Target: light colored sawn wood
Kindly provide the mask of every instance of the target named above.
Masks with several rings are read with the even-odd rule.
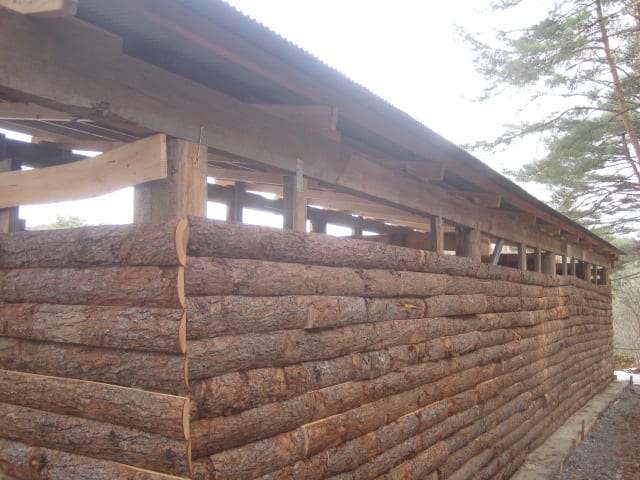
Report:
[[[3,193],[0,199],[0,208],[4,208],[23,205],[72,200],[101,195],[124,187],[167,177],[166,135],[156,135],[151,137],[123,146],[95,157],[63,165],[27,171],[8,172],[0,174],[0,189]]]
[[[77,0],[0,0],[0,6],[24,14],[50,18],[55,17],[72,16],[76,13],[78,5]]]

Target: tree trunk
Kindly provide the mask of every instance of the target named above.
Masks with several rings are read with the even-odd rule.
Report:
[[[189,440],[189,399],[187,398],[94,382],[4,370],[0,370],[0,401],[30,408],[102,422],[115,424],[180,440]]]
[[[41,342],[4,337],[0,337],[0,368],[37,374],[93,381],[174,394],[187,391],[186,360],[185,355],[150,352],[141,352],[90,347],[59,343]]]
[[[601,40],[614,87],[614,91],[620,110],[619,114],[622,120],[630,142],[634,151],[635,159],[630,158],[628,162],[634,174],[636,181],[636,186],[640,189],[640,171],[638,167],[640,160],[640,141],[631,121],[629,114],[630,107],[626,100],[620,79],[618,73],[615,57],[610,45],[606,23],[603,13],[602,6],[602,0],[595,0],[598,26],[600,31]]]
[[[186,246],[188,239],[188,223],[186,219],[154,225],[128,225],[84,227],[70,229],[20,232],[9,234],[0,234],[0,268],[60,268],[126,265],[149,266],[174,266],[183,265],[186,260]]]
[[[146,470],[118,463],[35,446],[0,438],[0,474],[6,474],[14,476],[18,479],[39,480],[58,480],[81,479],[104,480],[122,479],[133,480],[180,480],[184,478]]]
[[[6,303],[41,303],[101,305],[183,308],[184,302],[184,267],[128,266],[77,268],[37,268],[0,270],[0,296]]]
[[[90,305],[29,304],[0,304],[0,335],[25,339],[78,344],[90,346],[174,353],[184,353],[186,349],[186,316],[182,309],[98,306]]]
[[[190,454],[188,441],[180,441],[154,434],[119,426],[7,404],[0,404],[0,430],[5,438],[30,445],[39,446],[123,463],[142,468],[180,475],[187,475],[190,471]]]

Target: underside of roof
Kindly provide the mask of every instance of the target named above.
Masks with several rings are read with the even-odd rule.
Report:
[[[295,170],[295,160],[302,160],[317,202],[327,209],[426,231],[433,216],[443,217],[449,224],[478,228],[493,238],[522,243],[522,238],[534,238],[529,245],[542,245],[535,237],[553,238],[551,251],[578,257],[589,252],[601,259],[616,259],[618,249],[550,207],[463,150],[361,86],[222,1],[182,0],[79,0],[76,16],[51,19],[29,19],[24,26],[80,51],[77,55],[70,51],[62,68],[88,78],[113,66],[112,79],[101,77],[107,85],[111,80],[117,93],[120,78],[137,75],[130,85],[154,84],[137,92],[142,97],[164,87],[168,93],[163,108],[183,110],[200,129],[180,127],[168,133],[145,113],[130,113],[124,94],[96,102],[76,101],[69,95],[46,94],[38,84],[30,89],[0,79],[0,127],[32,134],[49,154],[33,154],[32,166],[39,167],[76,160],[76,156],[51,153],[74,148],[104,150],[160,132],[194,141],[204,141],[209,147],[209,171],[223,186],[241,182],[252,183],[251,190],[278,193],[277,177]],[[291,159],[269,149],[268,144],[258,139],[255,146],[264,148],[264,156],[250,154],[246,145],[229,148],[229,136],[217,138],[207,113],[216,111],[216,98],[256,114],[251,116],[249,130],[270,135],[271,126],[279,132],[292,124],[296,145],[291,145]],[[344,171],[334,176],[328,166],[326,174],[301,154],[305,147],[328,153],[363,166],[361,184],[346,178]],[[367,175],[387,175],[389,190],[404,190],[403,177],[416,193],[413,201],[406,201],[401,192],[380,193],[367,185]],[[202,94],[202,111],[188,110],[177,95],[172,97],[173,82],[177,91],[191,83],[193,96]],[[79,32],[96,43],[81,45],[75,32]],[[77,65],[90,57],[91,48],[95,57],[95,69],[90,65]],[[129,62],[140,70],[117,70]],[[15,47],[29,57],[29,44]],[[17,56],[5,51],[4,57],[18,63]],[[376,202],[383,206],[376,212],[372,205]],[[51,60],[59,54],[52,46]],[[163,80],[153,72],[162,72]]]

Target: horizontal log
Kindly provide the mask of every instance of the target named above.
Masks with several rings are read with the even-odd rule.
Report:
[[[176,266],[185,264],[188,238],[188,223],[186,219],[180,219],[157,225],[139,224],[108,226],[94,226],[60,230],[26,231],[0,234],[0,268],[61,268],[107,266]]]
[[[189,441],[181,441],[112,424],[93,421],[4,403],[0,403],[0,430],[5,438],[30,445],[39,446],[122,463],[170,474],[185,475],[191,471],[191,458]]]
[[[244,369],[266,367],[279,367],[307,361],[320,360],[358,352],[376,350],[387,347],[420,343],[435,338],[477,330],[482,331],[490,330],[492,324],[483,322],[489,317],[471,317],[456,321],[451,317],[437,317],[425,319],[393,320],[371,324],[356,324],[333,329],[310,330],[289,330],[258,334],[237,335],[190,341],[188,346],[189,368],[189,375],[191,379],[205,378]],[[503,320],[498,314],[493,314],[496,322]]]
[[[520,270],[475,262],[468,258],[441,254],[427,251],[353,239],[338,238],[319,234],[285,231],[272,228],[230,223],[195,217],[190,217],[191,233],[189,244],[189,255],[197,257],[215,257],[262,260],[363,269],[387,269],[392,270],[437,273],[549,286],[556,285],[579,285],[586,289],[610,295],[610,287],[598,286],[572,276],[551,276],[536,272]]]
[[[36,268],[0,270],[0,296],[6,303],[42,303],[133,306],[179,308],[184,307],[184,267],[126,266],[115,267],[69,268]]]
[[[208,475],[216,474],[223,478],[248,478],[272,471],[294,461],[302,459],[308,455],[309,437],[302,432],[302,427],[295,430],[237,448],[225,451],[208,457],[194,463],[194,478],[208,478]],[[560,340],[557,351],[567,359],[572,353],[572,349],[567,349]],[[337,429],[336,434],[345,434],[350,431],[347,424],[344,428]],[[527,365],[532,363],[531,358],[523,357],[521,365]],[[381,405],[379,410],[382,416],[386,411],[385,406]],[[413,415],[401,417],[401,419],[413,419]],[[384,422],[388,423],[389,419]]]
[[[188,440],[190,436],[189,427],[189,398],[94,382],[4,370],[0,370],[0,402],[4,402],[45,411],[123,426],[180,440]]]
[[[188,389],[186,355],[109,349],[48,342],[40,342],[4,337],[0,337],[0,368],[43,375],[78,379],[145,389],[179,395]]]
[[[178,480],[183,478],[158,472],[154,472],[119,463],[31,445],[0,438],[0,473],[14,476],[19,479],[76,480],[84,479],[99,480],[125,479],[130,480]]]
[[[181,353],[186,352],[186,315],[182,309],[81,305],[29,304],[0,304],[0,335],[25,339],[78,344],[92,346],[149,351]]]
[[[492,411],[510,399],[543,383],[546,373],[542,369],[547,359],[542,359],[519,370],[513,375],[507,374],[492,380],[495,385],[490,388],[475,388],[451,398],[438,401],[382,427],[378,430],[344,443],[310,458],[288,466],[278,474],[274,474],[272,478],[304,480],[319,480],[330,476],[352,471],[356,478],[374,478],[403,460],[409,454],[405,448],[397,448],[404,440],[425,431],[438,423],[438,427],[423,434],[422,438],[432,443],[441,439],[438,434],[447,436],[473,421]],[[572,356],[588,363],[595,350],[592,349]],[[557,373],[562,373],[563,362],[560,362]],[[570,358],[562,351],[559,355],[566,359]],[[485,381],[480,387],[487,386]]]

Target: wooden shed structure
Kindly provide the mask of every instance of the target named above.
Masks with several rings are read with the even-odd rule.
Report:
[[[18,479],[370,479],[509,478],[530,451],[612,379],[611,293],[607,275],[619,254],[613,246],[542,203],[459,148],[282,38],[218,0],[0,0],[0,127],[32,134],[33,144],[3,140],[0,151],[0,230],[0,276],[0,476]],[[90,196],[135,184],[134,224],[53,231],[23,231],[16,206]],[[283,214],[284,230],[241,223],[246,207]],[[205,219],[207,200],[227,204],[227,222]],[[327,224],[348,227],[351,239],[326,236]],[[87,160],[72,149],[99,150],[105,153]]]

